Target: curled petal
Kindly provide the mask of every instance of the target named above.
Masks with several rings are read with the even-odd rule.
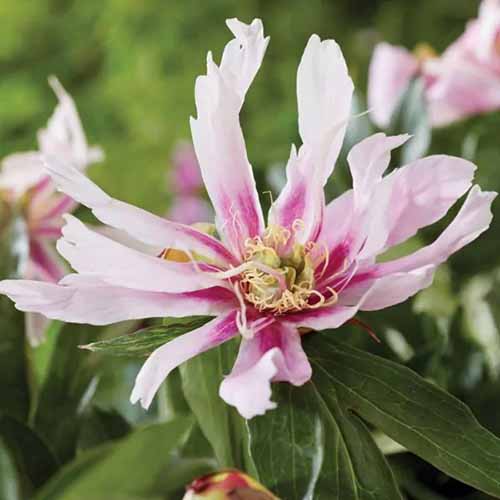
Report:
[[[387,248],[404,241],[415,234],[420,229],[441,219],[455,202],[470,188],[476,166],[470,162],[460,158],[444,155],[435,155],[418,160],[396,171],[391,175],[395,177],[393,185],[389,210],[389,222],[390,230],[386,244]],[[385,178],[382,182],[386,182]]]
[[[154,351],[142,367],[136,379],[135,385],[131,395],[131,403],[140,401],[143,408],[148,409],[160,386],[171,371],[178,366],[191,358],[223,343],[235,336],[238,332],[236,321],[237,312],[233,311],[213,320],[201,327],[186,334],[180,336]]]
[[[283,322],[276,322],[260,330],[252,339],[243,339],[237,359],[232,371],[223,381],[220,388],[220,396],[228,403],[236,407],[242,416],[249,419],[257,415],[262,415],[268,410],[276,407],[275,403],[271,401],[271,381],[286,381],[298,386],[302,385],[311,378],[311,367],[301,345],[300,335],[294,325]]]
[[[71,265],[78,273],[96,274],[110,284],[142,290],[162,292],[179,293],[207,288],[214,286],[224,286],[224,282],[213,277],[203,271],[198,263],[180,263],[172,262],[148,255],[127,247],[91,230],[76,218],[67,214],[64,219],[68,222],[63,228],[63,237],[57,243],[57,248],[59,252]]]
[[[224,50],[221,62],[220,68],[226,78],[233,79],[233,88],[237,91],[241,98],[241,104],[245,96],[259,69],[269,42],[269,37],[264,38],[264,29],[261,19],[254,19],[250,25],[243,23],[235,18],[226,20],[226,24],[233,34],[235,38],[228,43]]]
[[[165,248],[176,248],[193,251],[217,262],[227,263],[236,261],[229,251],[216,239],[191,227],[168,221],[137,207],[112,198],[82,173],[69,165],[60,162],[54,158],[50,158],[46,165],[47,170],[60,190],[84,205],[92,209],[95,216],[102,222],[117,229],[125,231],[135,238],[149,245]]]
[[[455,218],[434,243],[425,247],[410,255],[391,261],[379,264],[375,268],[375,272],[380,276],[397,272],[405,272],[431,265],[436,266],[443,262],[451,255],[479,237],[489,226],[492,220],[491,205],[497,194],[493,192],[484,192],[476,185],[470,191],[463,205]]]
[[[101,149],[96,147],[89,148],[84,132],[74,101],[71,97],[65,90],[57,78],[49,77],[49,83],[57,97],[59,102],[45,129],[39,131],[38,136],[40,151],[45,155],[52,155],[57,156],[69,162],[77,168],[82,169],[93,163],[100,161],[105,157]]]

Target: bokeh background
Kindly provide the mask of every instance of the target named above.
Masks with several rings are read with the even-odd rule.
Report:
[[[56,75],[76,101],[90,143],[101,145],[107,156],[103,163],[90,168],[90,176],[110,194],[163,216],[172,200],[172,188],[167,181],[173,147],[180,140],[189,138],[189,116],[194,114],[194,80],[205,71],[206,52],[212,50],[217,61],[231,36],[223,21],[232,16],[247,22],[259,16],[272,40],[260,71],[248,95],[241,118],[250,158],[262,193],[266,188],[268,169],[287,160],[291,142],[298,142],[295,93],[296,68],[310,33],[338,40],[357,88],[359,111],[365,110],[368,65],[375,43],[386,41],[411,48],[424,41],[440,52],[461,34],[467,21],[476,16],[479,0],[276,0],[212,1],[108,0],[0,0],[0,157],[36,147],[36,131],[44,126],[57,101],[46,82],[49,75]],[[441,269],[432,288],[413,301],[367,317],[384,342],[376,346],[365,333],[348,327],[337,333],[353,343],[410,366],[466,401],[484,425],[500,435],[500,292],[500,208],[494,208],[497,216],[490,231]],[[36,352],[35,375],[45,381],[37,394],[39,406],[34,425],[64,460],[70,460],[78,450],[95,444],[84,429],[105,427],[106,418],[97,408],[81,425],[72,417],[91,387],[94,407],[117,410],[132,424],[148,418],[141,409],[127,402],[139,362],[108,359],[77,350],[77,346],[101,336],[108,337],[127,331],[127,325],[118,325],[105,330],[79,326],[65,326],[68,335],[53,336]],[[474,118],[433,133],[430,152],[464,155],[479,164],[478,181],[484,189],[500,191],[500,112]],[[1,380],[9,390],[1,393],[24,419],[29,410],[29,377],[22,361],[9,356],[7,364],[0,365]],[[449,485],[437,471],[418,462],[418,469],[445,498],[458,498],[472,491]],[[342,191],[349,181],[344,162],[340,160],[330,192]],[[0,310],[0,325],[3,330],[23,318],[10,310]],[[434,238],[442,224],[408,243],[415,247]],[[366,118],[356,132],[367,135],[373,128]],[[126,421],[113,437],[120,437],[130,430]],[[79,215],[87,219],[88,213],[81,207]],[[0,352],[6,348],[0,337]]]
[[[74,97],[91,142],[101,144],[107,155],[105,163],[92,169],[91,176],[112,194],[156,212],[164,212],[169,196],[165,175],[172,146],[179,138],[189,138],[188,118],[194,113],[194,80],[204,69],[206,53],[211,49],[217,59],[231,35],[223,23],[226,18],[235,16],[247,22],[256,17],[262,18],[271,41],[264,63],[248,96],[242,118],[250,158],[255,168],[261,170],[272,164],[287,160],[291,141],[297,140],[295,89],[296,68],[310,33],[317,33],[322,37],[335,38],[342,47],[358,91],[365,94],[368,64],[375,42],[383,40],[411,47],[424,40],[440,51],[459,35],[466,21],[476,14],[478,2],[474,0],[421,0],[414,2],[387,0],[278,1],[248,0],[237,2],[222,0],[200,1],[120,0],[97,1],[44,0],[36,1],[1,0],[0,5],[1,32],[0,42],[0,155],[34,147],[36,130],[44,125],[54,106],[55,99],[46,83],[48,75],[55,74]]]

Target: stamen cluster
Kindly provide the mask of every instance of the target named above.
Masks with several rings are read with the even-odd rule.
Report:
[[[263,236],[249,239],[245,242],[246,254],[245,252],[246,269],[241,273],[240,285],[244,298],[262,312],[267,311],[276,314],[280,314],[308,309],[314,309],[337,302],[337,293],[330,287],[326,287],[327,296],[315,289],[315,276],[316,270],[322,263],[325,268],[329,257],[327,252],[318,252],[318,247],[316,243],[310,242],[304,245],[295,241],[295,235],[287,229],[277,226],[269,226]],[[294,227],[294,232],[299,229],[300,225],[298,222]]]

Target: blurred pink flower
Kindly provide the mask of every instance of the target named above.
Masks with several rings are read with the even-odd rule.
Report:
[[[63,321],[99,324],[150,317],[205,315],[216,316],[208,323],[161,346],[148,358],[137,377],[131,400],[148,408],[163,381],[173,369],[194,356],[241,335],[240,349],[233,369],[220,385],[220,396],[248,419],[277,406],[271,399],[271,382],[283,380],[299,387],[311,378],[311,368],[300,339],[307,331],[337,328],[354,317],[358,312],[382,309],[401,302],[431,284],[437,266],[488,228],[492,217],[490,207],[495,195],[472,185],[475,165],[463,159],[441,155],[424,158],[383,176],[390,162],[390,152],[410,138],[377,133],[351,148],[348,159],[354,187],[327,205],[323,190],[338,157],[349,120],[353,87],[341,50],[333,40],[322,41],[314,34],[308,41],[297,73],[298,121],[302,145],[291,149],[285,186],[270,210],[266,227],[239,119],[245,96],[261,64],[269,39],[264,37],[261,20],[254,20],[249,26],[233,18],[227,22],[235,38],[226,45],[220,65],[216,65],[209,52],[206,75],[197,77],[195,95],[198,117],[191,120],[192,137],[208,192],[215,210],[219,240],[194,227],[172,222],[110,197],[82,173],[58,158],[49,158],[47,169],[61,191],[90,208],[100,221],[130,234],[135,239],[166,250],[154,256],[103,236],[68,214],[57,249],[77,273],[67,275],[57,284],[32,281],[6,280],[0,283],[0,292],[8,295],[20,310],[37,312]],[[407,240],[421,228],[440,220],[464,193],[468,196],[454,220],[432,244],[404,257],[382,263],[376,259],[389,248]]]
[[[175,147],[172,159],[173,168],[171,174],[171,184],[172,190],[178,194],[187,195],[193,195],[198,193],[204,189],[204,185],[195,151],[192,145],[187,142],[181,142]]]
[[[433,126],[440,127],[479,113],[500,109],[500,0],[483,0],[479,12],[479,17],[469,22],[464,33],[439,56],[426,50],[418,50],[412,53],[403,48],[381,43],[375,48],[369,71],[368,99],[374,121],[378,125],[383,128],[387,127],[392,113],[412,78],[420,75],[424,82],[430,119]]]
[[[66,269],[55,250],[55,242],[61,235],[63,220],[62,215],[73,210],[76,206],[74,200],[67,195],[56,192],[56,187],[43,167],[43,155],[56,156],[75,168],[83,171],[89,164],[102,160],[103,154],[100,148],[88,146],[74,102],[56,78],[50,77],[49,82],[59,101],[57,106],[46,127],[38,132],[38,151],[16,153],[2,159],[0,175],[0,191],[4,200],[20,213],[28,238],[28,255],[21,273],[25,278],[56,282],[65,274]],[[27,314],[26,321],[28,338],[33,345],[37,345],[43,338],[45,322],[41,317]]]
[[[185,195],[176,197],[173,202],[168,214],[168,218],[173,221],[183,223],[189,225],[209,220],[214,216],[208,202],[200,196]]]
[[[170,220],[190,225],[191,224],[208,221],[213,218],[213,212],[208,202],[204,197],[204,185],[200,169],[193,146],[187,142],[181,142],[175,148],[172,160],[172,169],[169,176],[169,183],[168,187],[173,196],[173,200],[167,216]]]

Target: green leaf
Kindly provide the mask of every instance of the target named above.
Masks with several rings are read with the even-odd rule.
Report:
[[[107,442],[122,438],[130,432],[131,428],[130,424],[115,410],[107,410],[97,407],[92,407],[85,415],[82,420],[77,446],[79,452],[83,450],[97,446]]]
[[[174,458],[168,466],[169,474],[160,475],[154,487],[154,491],[161,495],[161,500],[177,500],[182,499],[185,493],[186,485],[190,484],[196,478],[212,473],[216,472],[215,461],[201,458]]]
[[[65,467],[61,471],[37,496],[36,500],[80,500],[84,498],[115,500],[129,499],[162,498],[161,492],[154,489],[160,477],[169,476],[173,482],[176,471],[168,469],[173,459],[172,453],[186,438],[192,423],[190,418],[181,418],[162,424],[152,425],[136,431],[120,441],[87,451],[74,462]]]
[[[485,362],[491,379],[495,380],[499,378],[500,374],[500,334],[497,321],[499,319],[495,317],[495,311],[498,311],[498,297],[497,292],[500,281],[500,274],[497,270],[493,271],[486,275],[477,275],[470,279],[461,294],[464,314],[464,332],[481,350],[484,354]]]
[[[273,400],[277,402],[277,409],[249,421],[251,452],[258,470],[260,481],[282,498],[289,500],[315,499],[364,500],[402,500],[388,464],[361,419],[340,404],[333,386],[319,388],[314,380],[299,389],[287,384],[274,384]]]
[[[390,458],[390,463],[398,482],[403,490],[409,494],[416,500],[445,500],[445,498],[434,492],[420,481],[417,476],[421,473],[418,468],[418,464],[415,463],[416,459],[415,457],[409,454],[400,454]]]
[[[401,98],[391,117],[391,122],[388,128],[391,134],[410,133],[412,137],[401,149],[401,163],[405,164],[420,158],[424,156],[429,148],[431,140],[431,128],[429,122],[425,97],[425,88],[423,80],[418,78],[412,81]]]
[[[154,350],[173,339],[185,333],[200,327],[208,321],[208,317],[202,316],[200,317],[174,318],[168,318],[164,324],[142,329],[134,333],[120,336],[80,346],[85,349],[95,352],[100,352],[111,355],[118,356],[140,357],[150,355]]]
[[[350,347],[335,340],[333,335],[325,333],[314,335],[305,343],[313,365],[315,382],[323,389],[330,386],[335,387],[341,403],[417,455],[452,477],[492,495],[500,496],[500,440],[480,425],[468,407],[460,401],[433,384],[425,380],[412,371],[398,364]]]
[[[91,470],[93,466],[97,464],[110,454],[114,445],[113,443],[107,443],[98,447],[87,450],[78,455],[77,458],[62,467],[54,477],[40,490],[36,496],[36,500],[53,500],[65,498],[64,494],[79,478],[84,476],[87,472]]]
[[[219,387],[225,374],[229,373],[235,358],[237,346],[235,342],[229,342],[196,357],[183,364],[180,368],[182,378],[184,395],[200,426],[205,436],[211,444],[221,467],[243,467],[242,448],[244,431],[244,420],[239,416],[234,408],[226,404],[219,396]]]
[[[58,336],[55,348],[52,353],[49,369],[44,383],[39,392],[38,406],[34,415],[34,427],[51,445],[61,461],[66,462],[74,456],[82,413],[90,402],[98,380],[98,371],[100,360],[98,356],[92,356],[78,349],[77,346],[88,341],[96,336],[101,329],[94,327],[70,324],[65,325]]]
[[[56,347],[59,334],[64,325],[62,322],[53,320],[48,326],[45,333],[45,340],[38,346],[30,348],[29,356],[31,364],[32,373],[38,388],[42,387],[46,381],[54,351]]]
[[[28,497],[32,492],[41,486],[56,472],[58,464],[52,453],[41,439],[28,427],[24,424],[8,416],[0,416],[0,439],[9,453],[15,467],[24,498]]]
[[[11,415],[21,421],[26,421],[29,415],[31,390],[28,376],[29,370],[29,365],[27,361],[24,330],[24,315],[15,309],[13,304],[8,297],[0,294],[0,379],[2,383],[2,396],[0,400],[0,413]],[[22,223],[22,219],[17,219],[8,211],[2,210],[4,203],[0,207],[0,279],[17,277],[19,269],[26,258],[27,247],[25,229]]]
[[[0,437],[0,498],[4,500],[21,500],[18,481],[17,472],[13,459],[9,450],[4,444],[2,439]]]

